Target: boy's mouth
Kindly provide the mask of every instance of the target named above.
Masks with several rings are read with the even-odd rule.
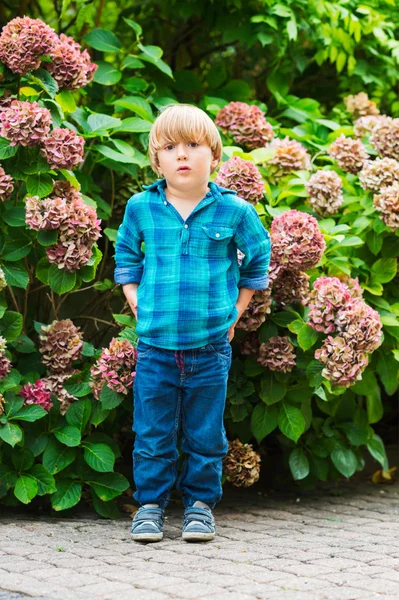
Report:
[[[190,171],[191,169],[190,167],[186,166],[182,166],[177,169],[178,172],[183,171]]]

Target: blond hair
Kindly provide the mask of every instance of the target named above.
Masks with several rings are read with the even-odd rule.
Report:
[[[201,109],[193,105],[183,104],[173,104],[163,107],[153,124],[149,136],[149,155],[152,168],[158,174],[159,163],[157,154],[165,141],[175,144],[181,141],[187,142],[192,141],[199,143],[205,142],[211,149],[214,159],[221,160],[223,150],[221,137],[216,126],[210,117]]]

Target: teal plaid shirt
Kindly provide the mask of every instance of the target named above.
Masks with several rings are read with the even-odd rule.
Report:
[[[115,257],[116,267],[114,275],[116,284],[139,283],[137,291],[138,313],[136,332],[140,339],[148,344],[167,349],[178,350],[197,348],[217,340],[225,335],[239,314],[235,305],[241,287],[257,290],[267,289],[271,246],[269,233],[262,224],[254,207],[231,190],[219,186],[213,182],[208,183],[209,191],[185,220],[167,199],[165,193],[166,179],[161,179],[149,186],[144,186],[145,191],[135,194],[127,203],[123,220],[117,232]],[[237,256],[237,248],[245,255],[240,265]]]

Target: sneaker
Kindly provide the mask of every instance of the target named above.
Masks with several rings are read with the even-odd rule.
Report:
[[[182,532],[182,538],[188,541],[206,541],[211,540],[215,537],[216,531],[216,526],[210,507],[204,503],[197,500],[192,507],[186,509],[184,513],[184,520]]]
[[[162,532],[165,516],[165,511],[160,508],[158,504],[147,504],[140,507],[134,516],[131,528],[131,537],[136,541],[153,542],[160,541],[163,537],[163,530]]]

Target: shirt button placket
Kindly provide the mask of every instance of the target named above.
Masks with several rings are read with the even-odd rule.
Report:
[[[184,228],[182,230],[182,255],[188,255],[188,240],[189,238],[188,223],[184,224]]]

